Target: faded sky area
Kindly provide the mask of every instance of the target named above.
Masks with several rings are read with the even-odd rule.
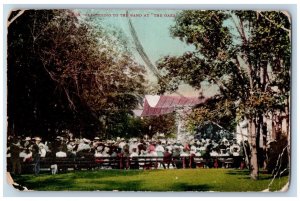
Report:
[[[174,17],[181,10],[128,10],[129,16],[136,31],[138,37],[146,53],[151,61],[154,65],[161,58],[168,55],[175,56],[179,56],[188,51],[193,51],[194,47],[183,42],[176,38],[172,38],[170,35],[169,28],[175,24]],[[131,35],[127,17],[126,16],[126,10],[106,10],[92,9],[90,10],[77,10],[81,15],[93,18],[94,22],[100,23],[102,27],[109,29],[115,29],[120,31],[126,39],[133,52],[135,57],[138,62],[146,66],[146,65],[135,48],[133,39]],[[188,85],[180,85],[179,91],[182,95],[189,96],[196,96],[200,94]],[[215,94],[217,88],[208,86],[204,86],[204,94],[208,96]],[[148,68],[148,77],[154,88],[157,81],[153,73]]]

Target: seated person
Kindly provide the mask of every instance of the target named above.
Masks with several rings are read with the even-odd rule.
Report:
[[[99,158],[97,157],[102,157],[103,156],[101,152],[96,149],[95,152],[94,157]]]
[[[138,157],[137,148],[133,148],[132,151],[132,153],[130,155],[131,160],[130,169],[139,169],[139,165],[138,160],[136,157]]]
[[[25,153],[23,160],[24,163],[31,162],[33,161],[32,154],[32,153],[28,148],[27,150],[26,148]]]
[[[175,163],[174,165],[172,159],[172,155],[169,151],[168,148],[166,148],[164,153],[163,154],[163,162],[162,164],[165,170],[166,168],[165,164],[167,164],[167,165],[168,170],[170,165],[172,162],[172,166],[175,167]]]
[[[211,153],[210,151],[210,156],[218,156],[219,155],[217,151],[214,149],[212,149]]]
[[[182,162],[184,163],[182,163],[184,168],[189,166],[189,158],[188,158],[190,155],[189,150],[184,148],[181,153],[180,155],[182,158]]]
[[[26,149],[24,149],[24,150],[20,152],[19,157],[22,158],[23,158],[27,156]]]
[[[177,169],[182,168],[182,161],[180,157],[180,150],[179,146],[175,145],[174,148],[173,154],[171,155],[173,155],[173,159],[176,167]]]
[[[137,148],[133,148],[132,151],[132,153],[130,155],[131,159],[133,157],[138,157]]]
[[[163,156],[164,151],[164,147],[162,146],[160,141],[159,141],[155,149],[155,150],[157,154],[157,156]]]
[[[63,150],[58,150],[60,151],[56,152],[56,157],[58,158],[62,158],[67,157],[67,153],[62,151]]]

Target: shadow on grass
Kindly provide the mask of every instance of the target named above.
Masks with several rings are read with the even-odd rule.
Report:
[[[249,180],[250,178],[250,171],[246,170],[232,170],[228,172],[225,174],[238,176],[242,176],[237,178],[240,179]],[[264,173],[265,172],[259,172],[259,176],[258,180],[271,180],[273,178],[272,175]]]
[[[51,173],[42,173],[38,176],[34,176],[34,174],[26,174],[17,176],[13,176],[14,181],[19,181],[19,180],[23,181],[28,180],[44,179],[48,177],[59,179],[60,178],[66,178],[66,177],[75,179],[80,178],[90,178],[91,176],[95,178],[102,178],[118,176],[133,176],[141,174],[148,174],[147,172],[139,170],[90,170],[88,171],[72,171],[65,173],[60,173],[55,175],[51,175]]]
[[[172,191],[207,191],[212,190],[210,186],[206,184],[196,185],[192,185],[184,183],[179,183],[172,185]]]
[[[72,189],[75,186],[74,183],[73,179],[69,178],[50,178],[44,179],[40,181],[39,182],[38,177],[36,177],[32,179],[21,178],[15,181],[21,185],[25,186],[29,189],[31,190],[50,191],[60,191]]]
[[[100,170],[96,171],[79,171],[53,175],[46,173],[41,174],[38,176],[30,175],[26,175],[16,176],[13,178],[15,182],[21,185],[26,187],[31,190],[39,190],[43,191],[45,190],[50,191],[79,190],[83,191],[88,190],[88,191],[95,190],[99,190],[103,191],[110,190],[108,191],[115,190],[133,191],[138,190],[141,183],[140,181],[119,181],[117,182],[112,180],[118,180],[118,177],[129,176],[135,176],[140,174],[144,175],[150,173],[146,171],[130,170]],[[105,178],[109,178],[109,180],[105,180]]]
[[[247,170],[231,170],[229,171],[225,174],[232,175],[243,175],[244,176],[249,175],[249,171]]]
[[[93,185],[92,190],[107,191],[112,191],[116,190],[121,191],[141,191],[141,184],[142,182],[138,180],[122,182],[118,181],[113,181],[109,180],[109,181],[98,180],[98,181],[89,182],[88,186],[89,184]],[[100,188],[97,188],[98,187]]]

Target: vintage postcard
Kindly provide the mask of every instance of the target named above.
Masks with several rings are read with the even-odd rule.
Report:
[[[144,10],[82,9],[12,10],[7,19],[7,134],[6,171],[8,182],[20,191],[120,191],[183,192],[187,191],[208,192],[280,192],[289,190],[290,172],[290,135],[291,23],[291,16],[287,11],[241,10]]]

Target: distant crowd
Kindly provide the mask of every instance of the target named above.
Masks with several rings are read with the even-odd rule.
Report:
[[[193,139],[183,142],[173,139],[142,139],[134,138],[126,139],[118,137],[110,140],[104,140],[94,136],[94,139],[80,138],[74,138],[71,134],[67,137],[57,136],[53,141],[44,141],[39,137],[24,137],[23,139],[19,137],[15,138],[9,137],[8,140],[7,157],[16,158],[21,158],[25,162],[38,161],[44,157],[93,157],[97,158],[104,157],[115,157],[119,156],[126,157],[151,156],[173,157],[188,156],[200,156],[206,158],[217,156],[239,156],[243,155],[243,151],[242,146],[239,145],[235,139],[231,140],[224,138],[217,141],[209,139]],[[19,172],[19,164],[13,160],[13,172]],[[35,167],[37,172],[39,172],[39,167]]]

